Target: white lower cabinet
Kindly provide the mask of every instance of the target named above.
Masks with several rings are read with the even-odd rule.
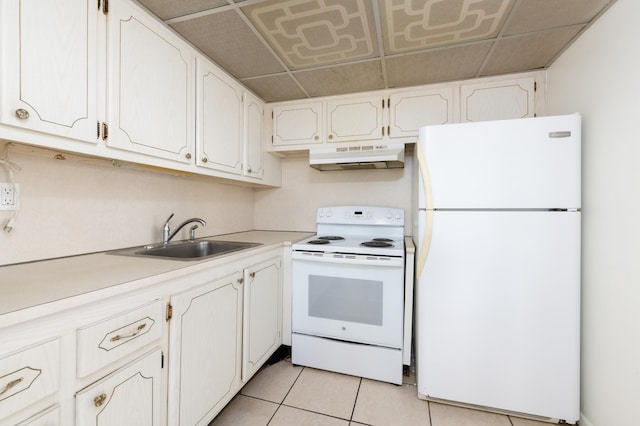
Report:
[[[77,393],[76,398],[76,425],[117,426],[129,425],[142,426],[158,426],[163,424],[163,404],[161,396],[162,372],[162,353],[160,349],[156,349]]]
[[[207,425],[210,421],[236,393],[241,384],[242,316],[242,272],[239,271],[221,279],[215,279],[171,298],[172,316],[170,323],[169,380],[170,393],[169,404],[169,425]]]
[[[189,290],[171,297],[171,317],[169,329],[169,382],[168,425],[207,425],[224,407],[275,351],[281,345],[282,291],[281,255],[278,249],[278,254],[256,259],[256,263],[220,278],[213,278]]]
[[[26,413],[21,418],[29,417],[42,410],[42,405],[48,406],[47,400],[57,401],[57,396],[60,386],[60,339],[48,340],[6,355],[0,355],[0,424],[5,424],[11,418],[15,418],[14,414],[22,410]]]
[[[281,344],[282,300],[281,258],[277,257],[265,261],[244,270],[244,298],[243,347],[243,362],[242,377],[243,381],[248,381]]]
[[[88,426],[186,426],[207,425],[282,344],[282,321],[283,251],[280,247],[243,256],[151,285],[145,289],[133,291],[37,319],[0,328],[0,411],[0,426]]]

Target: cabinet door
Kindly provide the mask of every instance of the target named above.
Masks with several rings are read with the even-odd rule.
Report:
[[[307,104],[298,104],[278,107],[274,107],[273,112],[273,145],[278,146],[301,145],[322,143],[322,102],[312,102]]]
[[[246,269],[244,273],[245,289],[243,340],[243,363],[242,380],[247,381],[256,372],[281,344],[282,298],[281,294],[282,290],[281,260],[279,256]]]
[[[130,425],[143,426],[152,426],[161,425],[163,412],[161,392],[162,372],[162,353],[159,348],[150,353],[84,389],[76,394],[76,424],[81,425],[112,426]]]
[[[452,87],[414,92],[393,94],[390,96],[389,107],[390,114],[388,136],[393,138],[398,137],[417,137],[419,128],[424,126],[431,125],[447,124],[454,122],[454,91]]]
[[[170,322],[169,365],[169,382],[170,392],[175,392],[175,396],[169,399],[169,424],[182,425],[206,425],[231,399],[240,388],[242,313],[242,273],[238,272],[225,278],[216,280],[170,298],[174,313]]]
[[[526,78],[462,85],[460,89],[461,97],[461,122],[471,122],[534,117],[534,96],[535,82],[533,77]]]
[[[264,110],[263,103],[253,96],[245,92],[244,97],[244,119],[244,160],[243,175],[258,178],[262,178],[264,174],[262,155],[263,112]]]
[[[0,5],[0,38],[3,42],[0,51],[0,122],[7,124],[93,143],[97,141],[97,37],[97,8],[92,0],[1,0]]]
[[[0,358],[0,423],[5,418],[20,410],[33,405],[58,392],[60,387],[60,340],[56,339],[39,344]]]
[[[107,28],[107,41],[108,131],[107,146],[187,163],[193,163],[195,139],[195,95],[194,78],[195,56],[190,47],[160,23],[128,1],[109,2],[110,7]]]
[[[327,142],[345,142],[361,140],[381,139],[383,137],[382,128],[384,101],[382,96],[375,96],[366,98],[336,101],[329,101],[327,104]]]
[[[242,97],[242,89],[225,77],[209,63],[199,58],[197,76],[198,112],[197,124],[198,130],[197,140],[198,146],[197,165],[235,174],[242,174],[242,114],[243,110]]]

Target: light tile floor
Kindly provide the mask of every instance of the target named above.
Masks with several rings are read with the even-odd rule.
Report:
[[[245,425],[250,426],[355,426],[359,425],[386,426],[547,426],[550,424],[525,419],[425,401],[418,399],[414,378],[405,378],[406,383],[401,386],[306,367],[294,366],[287,359],[263,368],[255,376],[214,420],[209,426]]]

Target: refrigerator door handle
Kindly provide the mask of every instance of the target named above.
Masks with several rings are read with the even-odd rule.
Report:
[[[419,279],[424,268],[430,247],[432,238],[433,228],[433,196],[431,188],[431,183],[430,176],[422,145],[419,141],[416,145],[417,149],[417,154],[418,164],[420,172],[419,175],[422,180],[424,190],[425,208],[425,219],[423,235],[416,266],[416,279]]]

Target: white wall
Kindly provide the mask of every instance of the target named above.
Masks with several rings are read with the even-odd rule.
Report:
[[[640,107],[640,57],[636,45],[640,37],[640,2],[633,0],[619,0],[547,70],[547,109],[549,114],[583,113],[583,227],[582,308],[582,400],[583,424],[597,426],[639,424],[637,405],[640,400],[640,220]]]
[[[254,222],[256,229],[271,230],[316,231],[315,215],[318,207],[337,205],[376,205],[403,208],[405,212],[405,234],[411,235],[411,221],[412,154],[407,152],[404,169],[331,171],[321,172],[310,167],[307,155],[286,158],[282,162],[282,187],[275,189],[257,189],[255,195],[255,217]]]
[[[234,185],[220,183],[208,178],[177,176],[161,172],[115,167],[105,160],[95,160],[67,155],[68,161],[54,160],[52,151],[17,145],[9,150],[9,159],[19,164],[22,169],[15,174],[16,182],[20,184],[21,200],[15,229],[9,234],[1,231],[11,213],[0,212],[0,265],[146,244],[160,240],[162,225],[171,212],[176,213],[171,222],[174,227],[190,217],[199,217],[207,221],[207,227],[196,231],[196,236],[203,236],[242,231],[253,229],[253,189]],[[0,182],[8,182],[8,177],[4,168],[0,167]],[[188,226],[183,232],[177,239],[188,237]],[[4,144],[0,141],[0,152]]]

